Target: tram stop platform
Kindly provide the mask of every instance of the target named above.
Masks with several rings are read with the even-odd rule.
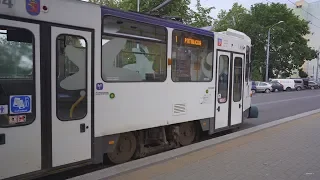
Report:
[[[86,180],[143,180],[147,179],[158,180],[294,180],[298,179],[309,180],[320,180],[320,110],[312,111],[279,120],[212,139],[152,156],[141,159],[73,178],[75,180],[85,179]]]

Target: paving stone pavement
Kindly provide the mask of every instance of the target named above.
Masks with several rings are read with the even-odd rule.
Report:
[[[166,161],[113,177],[112,180],[142,180],[146,179],[159,180],[320,180],[320,112],[309,116],[285,123],[225,142]]]

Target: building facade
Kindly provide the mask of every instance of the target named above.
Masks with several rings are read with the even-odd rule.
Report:
[[[287,4],[289,8],[293,9],[293,12],[301,18],[309,22],[310,34],[306,35],[305,38],[309,40],[308,45],[316,50],[320,50],[320,0],[315,2],[309,3],[304,0],[300,0],[295,3],[295,5],[291,4]],[[307,73],[309,77],[313,79],[317,77],[316,72],[317,74],[317,59],[314,59],[310,61],[306,61],[302,67],[303,70]],[[297,69],[294,73],[293,71],[293,76],[296,76],[298,73]]]

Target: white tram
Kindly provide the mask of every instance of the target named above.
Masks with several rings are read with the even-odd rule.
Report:
[[[191,27],[178,22],[132,12],[125,12],[75,0],[0,0],[0,179],[11,178],[29,178],[90,163],[101,163],[106,156],[109,161],[117,164],[168,149],[189,145],[196,140],[200,131],[206,131],[211,134],[239,126],[245,118],[255,118],[259,115],[257,108],[251,106],[250,55],[251,39],[244,34],[233,30],[217,33]]]

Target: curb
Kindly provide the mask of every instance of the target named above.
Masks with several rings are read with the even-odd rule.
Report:
[[[243,136],[265,129],[285,123],[291,121],[318,113],[320,112],[320,109],[310,111],[306,112],[292,116],[270,122],[246,129],[239,131],[226,135],[211,139],[203,141],[183,147],[158,154],[129,162],[93,172],[72,178],[69,180],[88,180],[86,179],[95,180],[99,180],[113,177],[114,176],[141,168],[172,159],[190,153],[224,142],[233,139]]]

